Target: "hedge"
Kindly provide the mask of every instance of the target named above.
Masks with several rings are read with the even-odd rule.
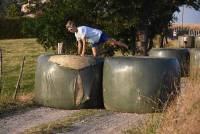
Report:
[[[30,18],[19,17],[15,18],[0,18],[0,39],[17,38],[22,38],[35,37],[35,33],[34,31],[30,32],[27,32],[31,25],[34,26],[34,21],[35,21],[37,20]]]

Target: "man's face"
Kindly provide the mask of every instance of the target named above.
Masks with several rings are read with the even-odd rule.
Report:
[[[75,26],[71,26],[67,28],[68,31],[72,33],[74,33],[78,30],[77,29]]]

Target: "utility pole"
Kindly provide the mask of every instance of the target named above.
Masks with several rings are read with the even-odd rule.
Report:
[[[183,24],[184,12],[184,6],[183,4],[182,11],[182,31],[183,29]]]

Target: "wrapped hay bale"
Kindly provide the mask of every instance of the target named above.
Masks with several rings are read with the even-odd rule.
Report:
[[[160,57],[176,58],[177,58],[177,59],[179,62],[181,69],[181,76],[184,77],[188,76],[189,75],[189,71],[190,55],[189,50],[186,48],[158,48],[154,49],[151,49],[149,53],[149,56]]]
[[[200,48],[193,48],[195,49],[191,49],[190,52],[190,77],[193,79],[200,79]]]
[[[105,59],[104,65],[103,78],[103,92],[104,104],[106,109],[119,111],[126,112],[131,112],[142,113],[153,112],[161,109],[170,97],[170,95],[174,93],[179,90],[180,82],[180,67],[177,59],[173,58],[162,58],[140,57],[118,57],[114,58],[109,58]]]
[[[196,37],[195,38],[195,46],[196,48],[200,48],[200,36]]]
[[[195,44],[195,37],[193,36],[179,36],[178,39],[179,47],[182,48],[194,48]]]
[[[36,96],[35,98],[36,102],[42,105],[47,106],[58,108],[70,109],[85,108],[97,108],[103,106],[102,91],[102,79],[103,59],[96,59],[91,56],[84,57],[68,55],[43,55],[38,58],[35,80],[35,90]]]

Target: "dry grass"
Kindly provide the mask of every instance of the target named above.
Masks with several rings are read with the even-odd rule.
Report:
[[[162,113],[155,113],[146,121],[142,124],[139,125],[136,129],[134,128],[127,131],[124,133],[131,134],[199,134],[200,132],[199,125],[200,127],[200,85],[198,84],[199,80],[193,80],[187,79],[185,82],[184,86],[181,93],[177,98],[177,99],[173,101],[167,109]]]
[[[75,69],[79,69],[89,66],[91,63],[95,64],[95,59],[90,57],[84,57],[73,55],[54,55],[50,57],[48,61],[55,63],[62,67],[65,67]]]
[[[157,133],[166,134],[172,133],[175,134],[186,134],[184,133],[191,134],[198,134],[200,131],[199,127],[200,125],[200,85],[199,85],[197,80],[193,81],[187,81],[185,89],[177,99],[177,101],[168,109],[164,119],[162,123],[160,128],[157,131]]]
[[[15,101],[14,99],[13,101],[12,96],[8,96],[4,95],[5,96],[0,96],[0,117],[4,115],[4,114],[8,114],[13,112],[14,111],[22,109],[26,107],[34,106],[33,98],[33,94],[31,93],[28,94],[20,96],[19,95]]]

